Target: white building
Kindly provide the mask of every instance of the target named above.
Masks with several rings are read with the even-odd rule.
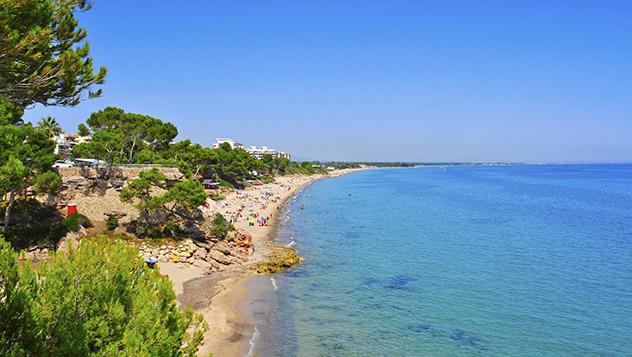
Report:
[[[221,145],[225,143],[229,144],[232,149],[240,148],[244,149],[244,145],[231,139],[227,138],[216,138],[216,142],[211,147],[215,149],[220,148]]]
[[[92,136],[81,136],[78,134],[61,134],[52,139],[56,142],[54,153],[60,155],[65,158],[69,155],[75,145],[83,143],[87,143],[92,140]]]
[[[268,154],[275,158],[284,158],[289,160],[292,156],[290,154],[282,151],[270,148],[266,146],[258,147],[254,146],[250,146],[246,151],[252,156],[257,159],[263,159],[264,155]],[[212,146],[213,149],[221,148],[219,147],[226,142],[232,149],[240,148],[245,150],[244,145],[232,139],[228,138],[217,138],[215,143]]]
[[[255,146],[250,146],[248,150],[247,150],[250,155],[257,159],[263,159],[264,155],[268,154],[275,158],[284,158],[289,160],[291,156],[287,153],[274,149],[263,146],[259,148]]]

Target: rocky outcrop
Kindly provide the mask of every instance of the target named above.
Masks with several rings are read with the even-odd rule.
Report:
[[[287,247],[275,246],[271,254],[265,262],[258,264],[255,268],[257,273],[264,274],[276,273],[280,271],[284,270],[294,265],[299,264],[301,259],[297,254],[295,249]]]
[[[247,262],[254,251],[254,246],[252,242],[252,238],[249,234],[236,231],[232,231],[223,241],[215,240],[211,240],[204,242],[190,239],[186,239],[181,241],[166,241],[161,244],[141,243],[138,246],[140,255],[146,258],[151,257],[157,258],[159,262],[170,262],[184,264],[188,264],[202,268],[208,271],[221,271],[233,266]]]

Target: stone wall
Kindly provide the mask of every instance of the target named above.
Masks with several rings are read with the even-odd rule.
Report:
[[[110,167],[101,167],[97,168],[87,167],[81,167],[59,168],[57,169],[62,178],[80,176],[94,179],[98,178],[117,179],[122,179],[127,180],[137,178],[142,171],[147,171],[152,169],[152,167],[139,167],[112,166]],[[155,167],[166,176],[168,180],[179,180],[184,177],[176,167]]]

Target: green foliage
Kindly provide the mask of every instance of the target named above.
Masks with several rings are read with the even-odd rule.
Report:
[[[153,169],[140,172],[139,177],[131,181],[120,193],[120,199],[124,202],[131,202],[135,200],[136,204],[139,209],[146,209],[155,206],[155,202],[151,202],[151,190],[158,188],[165,188],[165,184],[166,176],[157,169]]]
[[[286,172],[288,174],[300,174],[304,175],[321,174],[326,173],[325,167],[321,164],[317,162],[292,162],[287,165]]]
[[[12,215],[14,223],[11,227],[4,232],[6,239],[10,241],[15,249],[20,249],[35,245],[42,246],[54,246],[58,241],[62,237],[67,233],[66,229],[61,227],[60,223],[63,219],[57,209],[53,206],[44,205],[35,199],[31,198],[26,200],[22,199],[15,202]],[[0,201],[0,212],[6,209],[9,201]]]
[[[36,127],[46,133],[49,138],[52,138],[62,133],[62,129],[56,119],[50,116],[42,118],[38,123]]]
[[[110,164],[119,163],[151,163],[156,150],[165,150],[178,133],[177,128],[172,124],[146,115],[127,113],[120,108],[108,107],[103,110],[91,114],[86,123],[94,134],[91,142],[78,145],[73,148],[73,156],[78,157],[89,157],[104,160]],[[139,153],[143,154],[137,159]]]
[[[189,309],[182,311],[178,309],[171,282],[156,269],[147,269],[143,261],[139,259],[137,249],[123,243],[114,243],[102,237],[94,240],[83,240],[78,250],[70,250],[67,255],[62,253],[52,254],[48,260],[35,271],[29,264],[19,266],[17,259],[9,244],[0,238],[0,332],[0,355],[66,355],[70,356],[99,355],[124,355],[193,356],[201,343],[203,332],[208,328],[200,315],[194,315]]]
[[[171,188],[167,192],[163,197],[164,203],[172,203],[176,205],[176,208],[180,208],[188,210],[194,209],[202,205],[206,202],[206,195],[200,182],[192,179],[188,179],[177,183]]]
[[[0,125],[0,195],[8,195],[9,201],[4,218],[5,229],[9,226],[12,207],[19,194],[26,191],[28,187],[35,185],[37,189],[41,189],[45,192],[49,192],[58,186],[59,181],[55,179],[53,175],[47,172],[53,171],[51,166],[55,159],[53,152],[54,145],[45,132],[36,129],[30,124],[15,126],[17,125]]]
[[[106,226],[109,231],[114,231],[119,225],[119,221],[116,215],[108,215],[107,219],[106,220]]]
[[[260,160],[255,159],[243,149],[233,149],[227,144],[217,149],[205,148],[197,144],[192,144],[189,140],[185,140],[168,146],[168,149],[156,153],[156,163],[175,164],[183,174],[194,177],[198,175],[211,178],[217,178],[230,183],[230,186],[243,187],[245,181],[252,178],[252,172],[262,172],[265,168],[265,164]]]
[[[90,135],[90,131],[88,127],[83,123],[80,123],[77,128],[77,133],[81,136],[86,136]]]
[[[172,187],[167,189],[165,182],[166,177],[156,168],[140,173],[138,178],[130,182],[120,193],[120,199],[124,202],[133,203],[141,212],[135,228],[137,235],[150,237],[173,236],[178,230],[175,223],[179,221],[188,222],[195,220],[198,207],[206,203],[206,195],[200,183],[196,180],[191,179],[179,182]],[[157,194],[158,189],[166,189],[163,194]],[[169,227],[165,226],[170,222]]]
[[[209,194],[209,198],[210,198],[214,201],[220,201],[225,199],[226,198],[225,195],[221,194]]]
[[[168,190],[164,197],[166,202],[175,202],[179,205],[185,208],[190,209],[196,208],[202,205],[206,202],[206,195],[199,181],[191,179],[176,183],[173,187]]]
[[[8,100],[0,96],[0,125],[12,125],[23,124],[22,116],[24,112],[24,108],[19,105]]]
[[[77,232],[82,228],[80,227],[86,228],[92,226],[91,222],[88,217],[82,214],[75,212],[59,223],[65,228],[66,232]]]
[[[37,194],[44,194],[57,192],[61,188],[62,184],[62,178],[57,172],[53,171],[45,171],[35,177],[33,188]]]
[[[225,239],[228,233],[235,230],[235,227],[229,222],[220,213],[216,213],[213,219],[211,228],[210,229],[210,234],[216,238],[220,240]]]
[[[91,2],[84,0],[68,0],[64,1],[46,0],[0,0],[0,63],[0,96],[24,108],[33,104],[72,106],[78,104],[86,92],[90,98],[101,94],[100,90],[91,90],[95,85],[102,84],[107,70],[103,66],[95,74],[92,60],[89,56],[89,45],[85,40],[87,33],[85,29],[78,27],[78,22],[74,15],[78,12],[87,11],[91,6]]]

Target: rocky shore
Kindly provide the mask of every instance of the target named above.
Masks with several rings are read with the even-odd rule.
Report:
[[[297,254],[295,249],[288,247],[278,246],[274,246],[270,255],[261,263],[257,264],[254,270],[260,274],[270,274],[282,271],[300,263],[300,258]]]
[[[159,264],[168,262],[182,264],[185,266],[194,266],[203,269],[206,273],[222,271],[232,266],[244,264],[249,260],[255,249],[250,234],[238,231],[231,231],[224,240],[211,239],[205,242],[191,239],[186,239],[179,241],[163,241],[159,244],[153,244],[149,242],[141,241],[138,245],[140,255],[145,258],[153,257],[158,259]]]

